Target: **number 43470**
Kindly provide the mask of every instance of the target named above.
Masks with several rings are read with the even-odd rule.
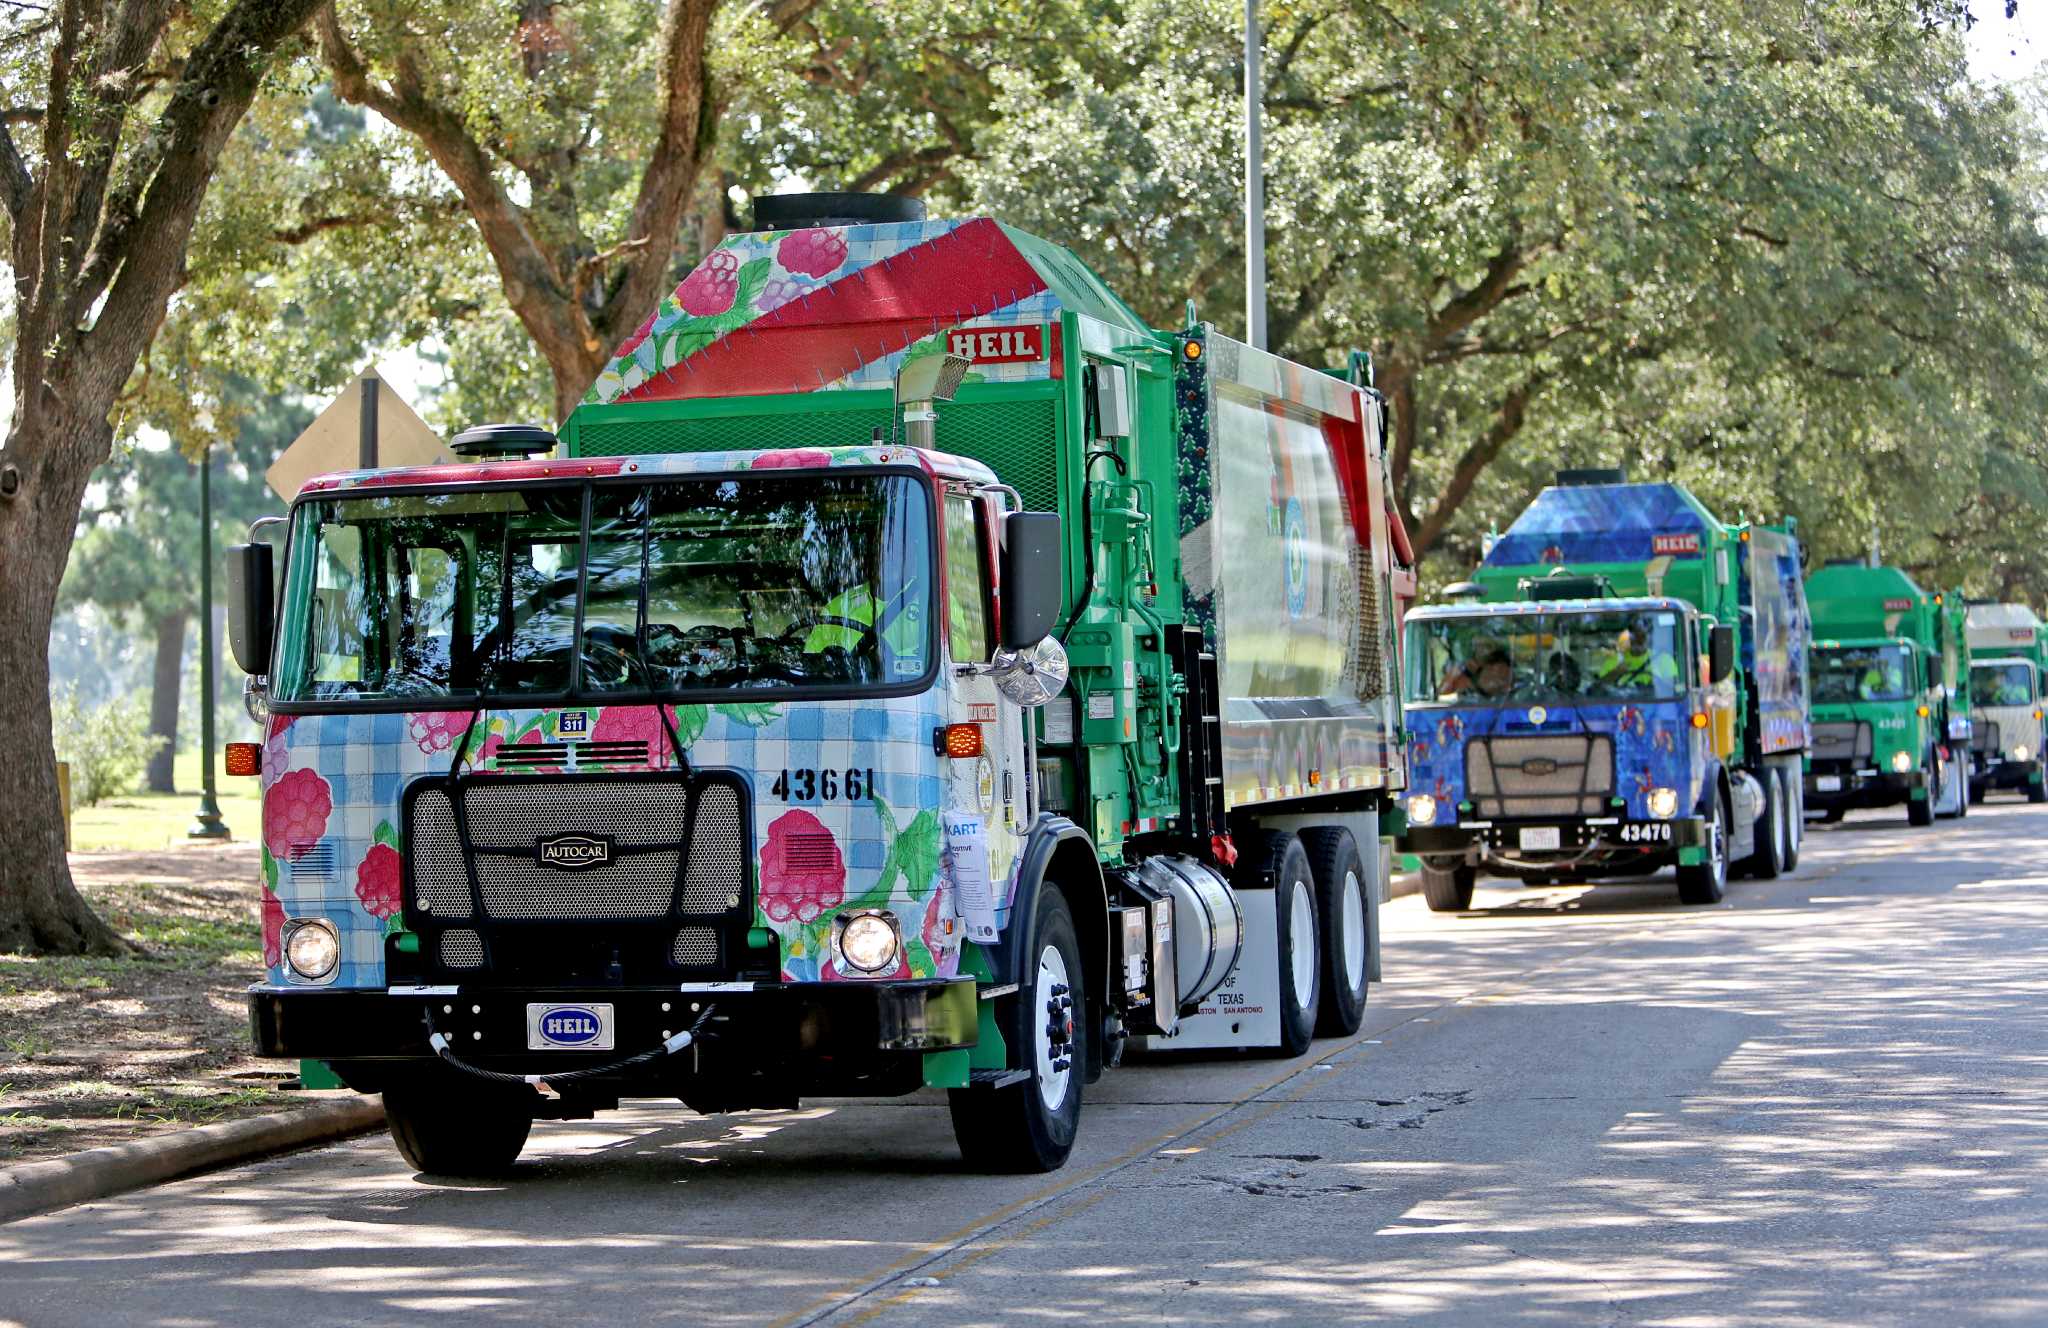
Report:
[[[843,770],[829,769],[798,768],[782,770],[770,789],[775,797],[786,802],[802,802],[816,800],[836,800],[863,801],[875,795],[875,773],[872,769],[850,768]]]

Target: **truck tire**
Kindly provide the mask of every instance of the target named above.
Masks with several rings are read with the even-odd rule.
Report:
[[[1729,818],[1723,799],[1717,790],[1710,799],[1708,849],[1706,861],[1696,865],[1680,865],[1677,869],[1678,890],[1681,902],[1691,905],[1717,904],[1724,898],[1729,870],[1727,829]]]
[[[1934,810],[1939,780],[1930,781],[1930,786],[1926,791],[1927,796],[1917,801],[1908,796],[1906,806],[1909,826],[1921,828],[1933,825],[1935,818]],[[1934,768],[1931,756],[1929,768]]]
[[[1466,863],[1454,867],[1440,868],[1424,862],[1421,869],[1423,893],[1428,909],[1437,912],[1461,912],[1469,909],[1476,881],[1476,868]]]
[[[441,1081],[389,1086],[382,1096],[392,1140],[405,1161],[419,1172],[436,1176],[470,1177],[500,1175],[514,1164],[529,1134],[533,1119],[530,1104],[513,1087],[468,1089]]]
[[[1031,943],[1036,957],[1027,952],[1012,1017],[1003,1030],[1015,1060],[1021,1060],[1030,1077],[1001,1087],[949,1089],[949,1111],[962,1157],[971,1170],[1001,1173],[1041,1173],[1056,1170],[1067,1161],[1077,1134],[1081,1106],[1088,1026],[1080,951],[1071,912],[1062,893],[1048,882],[1039,892]]]
[[[2025,797],[2027,802],[2036,804],[2048,802],[2048,783],[2038,782],[2031,777],[2023,786]]]
[[[1278,957],[1278,977],[1281,1041],[1269,1053],[1281,1057],[1295,1057],[1306,1051],[1314,1034],[1321,988],[1320,929],[1315,876],[1301,839],[1291,832],[1266,831],[1260,860],[1275,884],[1275,911]]]
[[[1370,947],[1370,909],[1365,894],[1371,883],[1352,833],[1341,827],[1313,827],[1300,832],[1316,884],[1318,909],[1321,917],[1321,997],[1315,1031],[1321,1036],[1348,1037],[1359,1029],[1368,999]]]
[[[1761,782],[1765,797],[1764,811],[1755,830],[1756,849],[1744,864],[1745,872],[1757,879],[1776,879],[1783,872],[1787,836],[1784,793],[1776,772],[1767,770]]]
[[[1797,870],[1804,835],[1805,817],[1803,779],[1797,774],[1785,774],[1781,773],[1780,786],[1786,796],[1786,852],[1783,864],[1784,873],[1789,874]]]

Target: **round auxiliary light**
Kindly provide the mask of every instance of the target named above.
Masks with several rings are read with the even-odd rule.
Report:
[[[1897,773],[1906,773],[1912,768],[1912,755],[1905,751],[1898,751],[1893,754],[1890,762],[1892,770]]]
[[[894,916],[885,912],[872,912],[853,915],[844,920],[839,933],[838,948],[846,966],[865,973],[879,972],[894,965],[900,948],[900,940]]]
[[[339,941],[332,923],[324,919],[303,919],[288,922],[284,942],[284,952],[287,963],[294,976],[306,981],[319,981],[334,973],[339,961]]]
[[[2012,753],[2012,759],[2017,762],[2026,762],[2032,754],[2031,749],[2024,744],[2014,746]]]
[[[1659,819],[1670,819],[1676,814],[1678,802],[1677,791],[1667,787],[1658,787],[1650,790],[1645,803],[1652,817]]]
[[[1438,809],[1437,801],[1431,794],[1419,793],[1410,796],[1407,801],[1407,818],[1412,825],[1430,825],[1435,821]]]
[[[1183,344],[1183,354],[1187,360],[1192,361],[1200,359],[1204,352],[1204,344],[1198,340],[1189,340]]]

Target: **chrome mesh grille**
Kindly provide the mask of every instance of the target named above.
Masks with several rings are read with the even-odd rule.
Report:
[[[716,930],[708,927],[685,927],[676,934],[671,951],[671,962],[678,967],[704,967],[716,964],[718,959],[718,939]]]
[[[1831,721],[1813,724],[1812,759],[1817,761],[1860,762],[1868,761],[1872,754],[1872,734],[1870,724],[1859,721]]]
[[[414,802],[410,830],[405,839],[411,856],[414,900],[420,909],[442,919],[461,919],[471,917],[471,899],[465,866],[454,824],[451,806],[445,797],[422,797]]]
[[[1467,745],[1467,789],[1481,818],[1594,815],[1600,813],[1614,790],[1613,740],[1609,735],[1563,734],[1480,738]]]
[[[466,929],[458,929],[443,933],[440,943],[441,962],[446,968],[457,969],[482,967],[483,952],[480,934],[475,931]]]

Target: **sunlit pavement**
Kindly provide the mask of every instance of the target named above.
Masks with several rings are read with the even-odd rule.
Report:
[[[515,1181],[440,1185],[414,1178],[381,1137],[217,1174],[0,1228],[0,1316],[34,1324],[515,1323],[1035,1323],[1818,1324],[2048,1322],[2048,810],[2001,800],[1922,832],[1891,812],[1812,832],[1796,877],[1733,883],[1725,906],[1682,909],[1668,880],[1593,888],[1483,883],[1470,914],[1435,917],[1408,898],[1384,911],[1386,973],[1358,1039],[1320,1043],[1303,1062],[1240,1059],[1127,1067],[1091,1090],[1082,1149],[1058,1176],[990,1179],[961,1172],[938,1097],[698,1119],[673,1106],[539,1128]]]

